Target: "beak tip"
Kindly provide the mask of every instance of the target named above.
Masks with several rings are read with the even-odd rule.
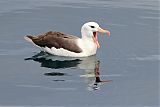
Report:
[[[110,32],[109,30],[107,33],[109,37],[111,33]]]

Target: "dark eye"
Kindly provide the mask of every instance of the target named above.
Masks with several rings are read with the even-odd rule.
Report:
[[[92,28],[96,28],[94,26],[90,26]]]

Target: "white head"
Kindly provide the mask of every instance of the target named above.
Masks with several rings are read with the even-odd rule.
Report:
[[[107,30],[105,30],[101,28],[100,27],[96,22],[87,22],[89,23],[85,23],[82,27],[81,29],[82,39],[91,39],[92,38],[94,42],[97,46],[99,49],[100,47],[100,46],[98,42],[97,33],[97,32],[106,33],[110,36],[110,32]]]

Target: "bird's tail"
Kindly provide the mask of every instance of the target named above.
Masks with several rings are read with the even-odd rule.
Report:
[[[41,49],[42,49],[42,48],[35,43],[35,41],[37,38],[37,37],[29,35],[25,36],[24,35],[24,39],[29,42]],[[44,50],[42,50],[42,51],[43,51]]]
[[[28,35],[24,37],[25,40],[29,42],[34,43],[33,40],[35,37],[30,35]]]

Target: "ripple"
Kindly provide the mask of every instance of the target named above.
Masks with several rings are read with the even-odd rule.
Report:
[[[36,85],[16,85],[19,87],[32,88],[38,88],[48,90],[61,91],[73,91],[78,89],[75,88],[66,87],[64,88],[58,88],[48,87]]]
[[[150,19],[155,20],[160,19],[160,17],[154,16],[155,17],[151,16],[143,16],[139,18],[146,19]]]
[[[1,0],[0,3],[0,13],[4,13],[14,11],[26,9],[31,9],[43,7],[47,6],[56,7],[62,7],[79,8],[88,8],[93,7],[104,8],[108,7],[117,8],[131,8],[146,9],[155,10],[159,10],[159,8],[158,4],[159,4],[157,0],[123,0],[115,1],[95,0],[88,0],[90,1],[82,0],[12,0],[14,1],[8,0]]]
[[[2,106],[1,104],[0,107],[67,107],[65,106],[24,106],[26,105],[22,106],[17,106],[19,105],[15,106],[5,105]]]
[[[156,60],[160,61],[160,55],[148,55],[150,56],[141,57],[129,58],[132,60],[147,61],[158,61]]]
[[[54,72],[49,72],[51,73],[46,73],[43,75],[50,76],[63,76],[68,75],[66,73]]]

